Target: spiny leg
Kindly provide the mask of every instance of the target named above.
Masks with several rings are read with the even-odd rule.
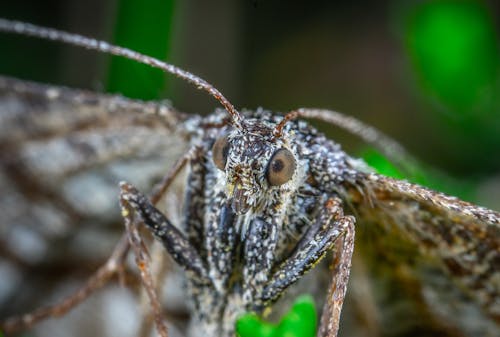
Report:
[[[267,285],[264,289],[262,297],[263,304],[273,302],[291,285],[314,266],[334,245],[337,240],[348,231],[350,226],[354,224],[354,218],[350,216],[344,216],[341,201],[336,198],[329,198],[320,211],[314,223],[301,239],[293,253],[279,266]]]
[[[134,252],[136,259],[136,263],[139,268],[141,277],[146,293],[150,300],[155,321],[159,334],[163,337],[167,337],[167,331],[163,321],[159,300],[155,288],[155,284],[150,267],[150,259],[146,248],[138,232],[138,226],[144,224],[138,221],[138,216],[141,217],[141,214],[136,214],[136,201],[140,200],[142,204],[147,204],[154,209],[153,205],[159,202],[171,184],[185,165],[198,153],[199,147],[193,147],[180,158],[163,178],[162,180],[153,187],[153,190],[148,201],[144,196],[140,195],[136,189],[125,183],[121,183],[122,192],[120,196],[120,202],[129,240]],[[149,331],[147,324],[140,328],[144,331]]]
[[[179,230],[157,209],[151,204],[147,198],[131,185],[123,182],[120,184],[121,190],[120,201],[122,205],[122,213],[125,218],[133,219],[133,214],[138,215],[149,228],[155,236],[162,242],[166,249],[175,261],[188,272],[192,274],[193,279],[201,283],[209,283],[207,272],[202,260],[197,251]]]
[[[151,229],[153,234],[160,240],[177,263],[188,271],[193,271],[196,277],[201,277],[200,281],[206,282],[205,272],[201,260],[197,251],[177,228],[158,210],[153,206],[159,202],[172,183],[187,163],[193,160],[198,159],[202,156],[202,149],[198,146],[193,146],[180,158],[163,178],[162,180],[153,187],[149,200],[130,184],[124,182],[120,183],[121,192],[120,199],[123,211],[131,216],[135,212],[143,219],[145,224]],[[181,253],[183,247],[187,247],[185,252]]]
[[[120,201],[126,229],[129,241],[134,253],[136,259],[136,263],[139,267],[141,279],[150,301],[157,329],[161,337],[168,337],[168,333],[161,313],[160,304],[157,293],[156,294],[154,281],[149,267],[150,261],[148,253],[144,245],[137,228],[138,227],[137,218],[130,212],[131,208],[126,199],[121,198]]]
[[[339,327],[341,311],[345,296],[350,272],[352,255],[354,247],[355,225],[353,216],[343,218],[344,236],[341,240],[336,240],[334,249],[335,255],[332,263],[333,269],[333,277],[329,289],[327,300],[323,309],[320,326],[318,333],[318,337],[336,337]]]
[[[135,236],[141,242],[140,249],[134,248],[134,254],[136,258],[136,263],[140,271],[142,280],[144,285],[140,294],[140,299],[141,303],[146,303],[148,298],[153,307],[154,321],[144,316],[137,334],[141,336],[151,335],[151,324],[155,321],[157,327],[159,321],[163,323],[163,314],[159,306],[159,300],[150,300],[153,298],[158,298],[156,294],[161,293],[165,284],[164,280],[166,271],[168,265],[165,260],[164,248],[160,245],[155,245],[151,246],[153,257],[148,259],[149,256],[137,229],[142,223],[136,225],[138,226],[127,226],[134,230],[132,231],[127,227],[127,233],[131,238]],[[167,190],[184,167],[195,148],[192,148],[182,156],[164,176],[161,181],[154,185],[149,195],[149,199],[152,205],[157,205],[164,196]],[[140,259],[140,250],[144,251],[145,259]]]

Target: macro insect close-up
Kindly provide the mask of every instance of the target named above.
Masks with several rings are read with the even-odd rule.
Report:
[[[1,5],[0,34],[2,49],[0,79],[0,335],[11,336],[236,336],[496,336],[500,335],[500,186],[500,60],[496,3],[477,1],[387,1],[360,7],[333,2],[310,7],[292,1],[285,8],[276,1],[225,2],[216,5],[168,1],[145,1],[147,7],[125,1],[83,5],[74,0],[57,6],[67,25],[45,18],[52,10],[33,2],[31,10]],[[88,49],[100,57],[114,56],[107,61],[92,59]],[[423,157],[439,171],[414,158]],[[61,76],[44,77],[58,69]],[[371,121],[391,137],[367,123]],[[400,139],[410,151],[392,139]],[[56,43],[64,50],[51,50]]]

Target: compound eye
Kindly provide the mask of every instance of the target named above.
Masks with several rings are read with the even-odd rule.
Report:
[[[212,151],[213,161],[216,167],[221,170],[225,170],[229,148],[229,141],[227,135],[221,137],[216,140],[212,148]]]
[[[268,165],[266,173],[269,184],[273,186],[278,186],[283,184],[289,181],[292,177],[295,171],[296,165],[295,159],[293,155],[289,150],[283,148],[276,151],[272,157]]]

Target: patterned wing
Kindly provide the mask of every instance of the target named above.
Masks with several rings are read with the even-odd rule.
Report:
[[[128,179],[143,186],[166,170],[185,149],[187,140],[183,124],[184,116],[172,109],[160,104],[134,101],[117,96],[106,96],[93,93],[31,83],[8,78],[0,78],[0,185],[3,197],[0,206],[2,210],[2,224],[50,223],[55,219],[72,218],[83,218],[89,215],[103,215],[115,208],[118,179]],[[56,210],[49,210],[44,206],[55,201],[61,208],[61,214]],[[45,221],[34,212],[47,214],[52,220]],[[35,201],[42,209],[36,210],[32,207]],[[104,201],[112,192],[110,202]]]
[[[387,286],[392,290],[398,289],[417,300],[416,306],[425,311],[425,316],[434,321],[433,324],[445,330],[452,327],[452,334],[495,336],[500,330],[500,213],[474,205],[411,183],[374,174],[360,174],[358,187],[349,189],[350,202],[364,226],[359,231],[363,242],[356,247],[377,266],[377,273],[386,279],[391,279]],[[383,267],[383,261],[389,262],[390,268]],[[399,321],[392,317],[393,328]],[[406,279],[406,285],[396,284]]]
[[[130,100],[125,98],[38,84],[0,77],[0,266],[4,287],[0,295],[0,316],[4,317],[34,309],[34,304],[57,291],[56,283],[77,271],[82,275],[89,275],[109,254],[123,231],[118,204],[118,181],[127,180],[147,192],[152,184],[161,178],[188,147],[189,136],[185,128],[186,116],[164,105]],[[18,282],[20,275],[29,275],[24,282]]]

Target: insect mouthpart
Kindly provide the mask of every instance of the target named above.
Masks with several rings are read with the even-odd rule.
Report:
[[[248,193],[246,189],[241,185],[243,184],[238,183],[234,188],[233,190],[232,197],[230,201],[231,206],[234,212],[239,215],[243,215],[243,214],[247,213],[251,206],[248,201]]]

